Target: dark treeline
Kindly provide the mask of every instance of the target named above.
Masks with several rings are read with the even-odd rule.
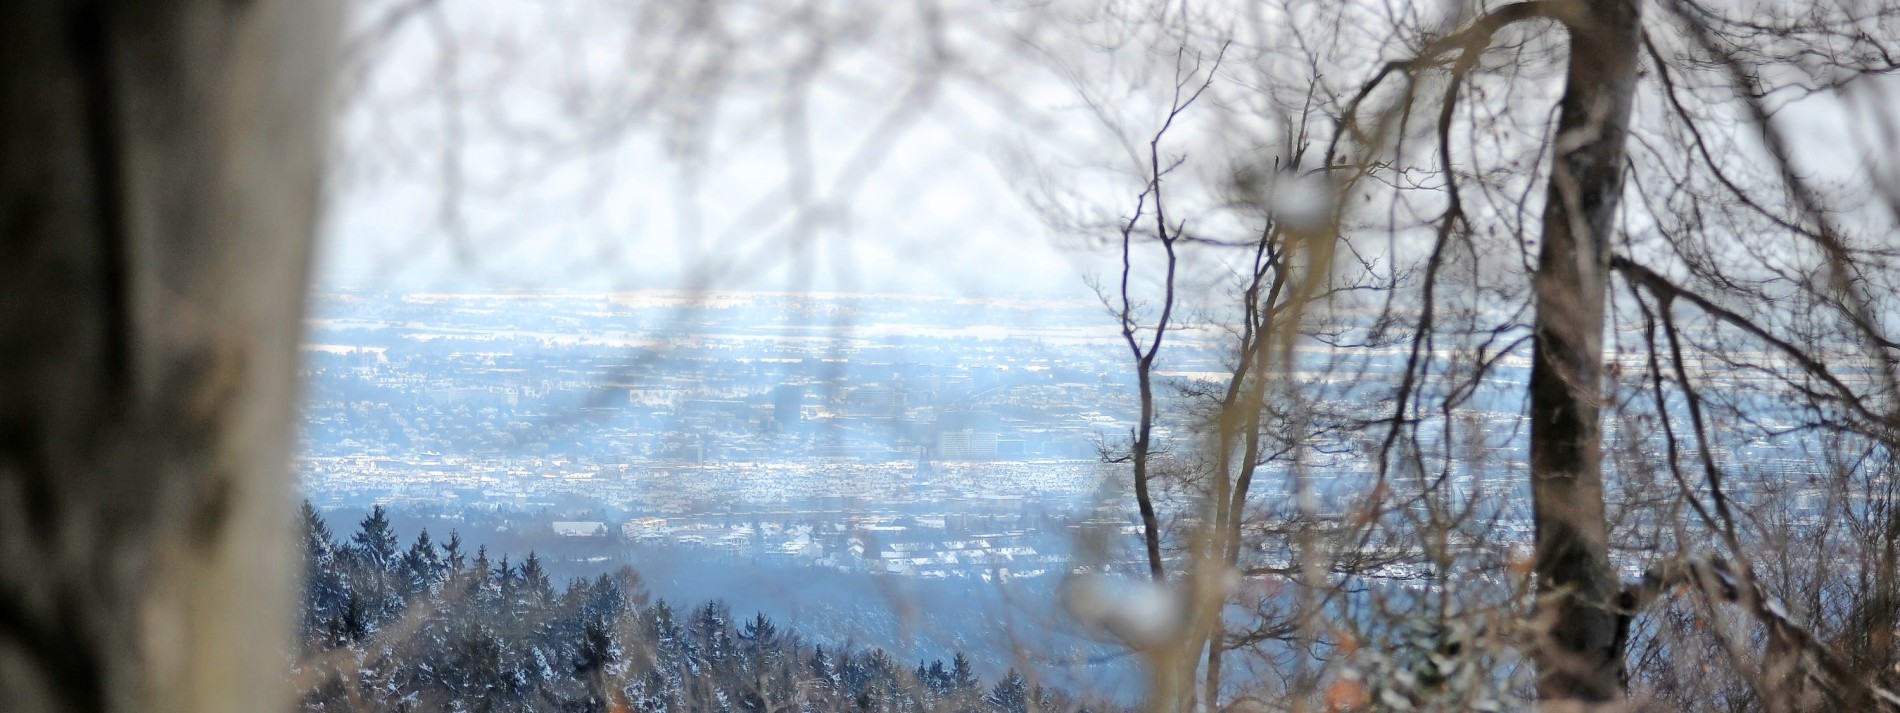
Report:
[[[307,501],[302,509],[306,580],[299,631],[302,650],[295,669],[304,711],[670,711],[679,712],[880,711],[928,713],[1014,713],[1103,710],[1108,707],[1035,684],[1014,670],[987,686],[964,655],[908,666],[880,649],[834,650],[806,642],[794,631],[781,629],[762,614],[736,622],[723,602],[709,602],[684,610],[650,599],[638,575],[629,568],[556,587],[533,552],[517,562],[479,550],[469,554],[454,532],[438,543],[424,530],[404,549],[381,507],[375,508],[346,539],[339,539]]]

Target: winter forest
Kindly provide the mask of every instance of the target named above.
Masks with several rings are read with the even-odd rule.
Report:
[[[1888,0],[579,0],[527,4],[448,0],[32,0],[0,8],[0,712],[434,711],[901,712],[1900,711],[1900,77],[1900,5]]]
[[[467,553],[454,533],[438,544],[423,530],[405,550],[379,508],[341,541],[307,502],[301,515],[306,541],[305,585],[299,634],[301,653],[294,675],[303,691],[301,708],[308,711],[896,711],[992,712],[1116,710],[1031,683],[1013,669],[991,686],[980,680],[962,654],[909,667],[879,649],[837,650],[803,642],[796,631],[782,630],[762,614],[736,620],[722,602],[675,607],[664,600],[650,602],[638,574],[626,569],[556,588],[532,551],[513,565],[505,555],[492,561],[484,548]]]

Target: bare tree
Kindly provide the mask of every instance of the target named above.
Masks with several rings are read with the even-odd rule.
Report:
[[[1343,200],[1335,230],[1342,241],[1384,234],[1384,259],[1417,261],[1359,346],[1407,345],[1383,417],[1366,419],[1376,473],[1352,517],[1372,523],[1355,542],[1362,557],[1374,532],[1411,532],[1430,583],[1477,575],[1521,583],[1526,589],[1430,584],[1437,597],[1382,597],[1393,618],[1327,609],[1325,625],[1365,638],[1419,614],[1436,621],[1434,660],[1402,672],[1430,669],[1436,687],[1375,683],[1415,705],[1446,704],[1443,679],[1476,636],[1503,653],[1483,675],[1508,683],[1518,654],[1535,667],[1537,696],[1581,708],[1623,704],[1632,646],[1643,652],[1635,678],[1644,686],[1727,687],[1768,710],[1886,706],[1892,636],[1853,634],[1838,621],[1888,631],[1893,546],[1861,547],[1813,515],[1738,506],[1777,491],[1822,499],[1834,519],[1890,543],[1888,474],[1894,354],[1885,335],[1893,200],[1883,166],[1870,163],[1871,184],[1818,183],[1789,138],[1796,103],[1856,103],[1869,133],[1892,138],[1878,75],[1893,71],[1889,8],[1848,4],[1799,11],[1680,2],[1554,0],[1483,5],[1445,17],[1360,2],[1329,14],[1292,4],[1259,6],[1311,59],[1238,82],[1266,96],[1308,80],[1316,113],[1335,122],[1324,161]],[[1241,525],[1248,479],[1214,478],[1265,421],[1284,420],[1293,391],[1267,399],[1224,401],[1241,422],[1206,421],[1207,446],[1182,473],[1205,484],[1213,521]],[[1460,412],[1476,396],[1524,399],[1527,460],[1488,504],[1450,494],[1452,480],[1512,461],[1483,462],[1487,424],[1462,422]],[[1215,8],[1135,3],[1114,13],[1127,35],[1220,42],[1232,20]],[[1746,440],[1810,444],[1807,477],[1832,479],[1822,490],[1730,460]],[[1513,510],[1511,481],[1523,484],[1535,533],[1521,557],[1498,515]],[[1656,602],[1679,585],[1689,587],[1715,635],[1671,628],[1678,601]],[[1316,655],[1321,680],[1391,652],[1344,654],[1337,647]],[[1528,357],[1529,375],[1515,397],[1489,385],[1503,364]],[[1216,645],[1206,661],[1204,699],[1219,702]],[[1711,653],[1728,673],[1698,682],[1665,671],[1709,670]],[[1368,580],[1375,567],[1339,572],[1345,590]],[[1330,54],[1301,46],[1307,35],[1340,41]],[[1639,688],[1639,697],[1686,701],[1691,694]],[[1226,109],[1246,101],[1240,89],[1210,96]],[[1790,551],[1835,552],[1827,565],[1790,555]],[[1174,290],[1195,273],[1172,270],[1162,289]],[[1175,245],[1200,245],[1177,218]],[[1461,431],[1481,445],[1461,452]],[[1278,705],[1304,706],[1292,690]]]
[[[1079,71],[1059,68],[1098,126],[1129,153],[1127,174],[1139,182],[1132,207],[1113,220],[1049,211],[1056,223],[1087,238],[1106,231],[1119,259],[1116,281],[1096,287],[1130,354],[1136,412],[1125,450],[1104,449],[1107,462],[1128,465],[1146,575],[1182,603],[1181,625],[1159,640],[1133,640],[1149,670],[1148,707],[1157,710],[1192,709],[1198,700],[1218,707],[1225,696],[1224,655],[1239,647],[1273,658],[1339,590],[1313,580],[1321,568],[1263,566],[1251,553],[1272,548],[1247,536],[1269,528],[1315,561],[1322,559],[1310,534],[1268,522],[1286,512],[1262,513],[1249,505],[1257,475],[1264,470],[1297,478],[1296,454],[1317,438],[1313,419],[1286,378],[1297,343],[1314,335],[1305,311],[1347,291],[1381,289],[1379,271],[1363,257],[1337,281],[1331,265],[1336,248],[1330,218],[1334,182],[1313,157],[1316,81],[1310,76],[1276,77],[1255,63],[1271,64],[1252,48],[1244,60],[1231,57],[1235,34],[1174,32],[1164,19],[1157,38],[1130,43],[1160,56],[1153,127],[1140,136],[1099,97],[1117,91],[1091,84]],[[1293,114],[1271,118],[1279,144],[1250,148],[1274,156],[1252,166],[1235,145],[1172,140],[1170,131],[1193,137],[1211,115],[1216,126],[1256,110],[1223,103],[1222,92],[1257,90],[1248,80],[1303,88],[1291,94]],[[1227,614],[1245,550],[1247,576],[1301,582],[1324,594],[1290,615],[1272,604],[1230,630]],[[1163,380],[1163,345],[1194,360],[1217,354],[1225,371],[1213,382]],[[1191,266],[1215,265],[1232,272],[1208,283],[1178,279]],[[1311,508],[1292,516],[1314,523]],[[1212,179],[1193,175],[1215,166]],[[1164,423],[1173,440],[1157,436]],[[1138,22],[1125,31],[1147,32]]]
[[[1453,162],[1453,132],[1465,125],[1476,133],[1505,127],[1459,122],[1460,106],[1483,96],[1459,88],[1485,89],[1481,53],[1505,36],[1523,57],[1527,34],[1500,34],[1521,23],[1565,33],[1564,88],[1540,143],[1550,169],[1542,181],[1503,183],[1544,190],[1543,216],[1519,243],[1538,257],[1524,269],[1533,289],[1532,358],[1528,403],[1530,484],[1537,532],[1533,567],[1541,612],[1532,631],[1540,697],[1591,706],[1622,700],[1632,621],[1658,581],[1681,582],[1683,555],[1666,557],[1645,586],[1621,583],[1612,559],[1614,518],[1605,500],[1603,408],[1625,408],[1604,366],[1618,364],[1604,344],[1614,270],[1659,303],[1644,307],[1657,418],[1667,438],[1664,455],[1682,488],[1679,503],[1702,517],[1696,525],[1744,563],[1734,571],[1740,583],[1702,586],[1713,602],[1733,602],[1768,642],[1757,667],[1742,640],[1731,638],[1723,647],[1770,709],[1801,707],[1775,682],[1817,677],[1832,704],[1867,708],[1881,695],[1805,642],[1811,638],[1752,587],[1751,553],[1771,544],[1742,533],[1717,457],[1705,405],[1682,355],[1685,338],[1670,314],[1689,291],[1641,264],[1673,253],[1695,278],[1755,300],[1748,317],[1705,298],[1690,299],[1706,315],[1798,365],[1856,411],[1861,401],[1808,350],[1886,343],[1862,284],[1884,250],[1857,251],[1829,221],[1816,192],[1798,175],[1763,106],[1776,80],[1796,91],[1823,91],[1773,66],[1794,60],[1779,44],[1801,35],[1829,40],[1832,54],[1809,58],[1836,82],[1891,68],[1878,41],[1858,28],[1886,21],[1881,10],[1848,7],[1801,16],[1735,17],[1747,10],[1667,2],[1646,21],[1641,4],[1628,2],[1525,2],[1483,10],[1408,60],[1384,65],[1364,91],[1397,72],[1413,78],[1450,62],[1435,128],[1445,202],[1427,269],[1425,304],[1414,339],[1427,339],[1432,327],[1432,287],[1444,249],[1487,230],[1464,196],[1471,189],[1487,198],[1500,193],[1496,179]],[[1729,131],[1723,112],[1687,107],[1681,95],[1686,75],[1741,97],[1740,115],[1767,133],[1767,151],[1753,168],[1735,168],[1708,150],[1713,137]],[[1672,113],[1694,140],[1686,156],[1649,142],[1636,156],[1625,148],[1641,132],[1633,105],[1646,55]],[[1815,251],[1722,253],[1690,218],[1749,214],[1754,220],[1721,224],[1811,243]],[[1762,321],[1793,306],[1788,293],[1809,295],[1806,305],[1821,305],[1853,328],[1801,347]],[[1646,219],[1666,226],[1661,240],[1647,246],[1621,206],[1631,172],[1653,192],[1659,175],[1677,177],[1671,200],[1645,194]],[[1664,379],[1677,383],[1705,476],[1700,486],[1688,484],[1677,465],[1678,440],[1670,425],[1678,411],[1663,398]],[[1793,198],[1775,207],[1755,192],[1763,182]],[[1656,48],[1675,38],[1686,42],[1687,53],[1671,58]],[[1811,386],[1791,384],[1795,402],[1812,396]],[[1693,548],[1687,539],[1679,528],[1673,547]],[[1873,346],[1874,365],[1892,361]],[[1736,370],[1765,366],[1726,360]],[[1464,163],[1498,159],[1480,154]]]
[[[37,2],[8,5],[0,19],[0,224],[0,429],[0,709],[55,711],[235,711],[284,705],[283,663],[291,626],[288,457],[306,255],[315,214],[335,10],[323,2]]]

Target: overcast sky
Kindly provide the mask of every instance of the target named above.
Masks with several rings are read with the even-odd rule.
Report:
[[[571,288],[584,290],[701,287],[732,289],[891,291],[941,294],[1086,296],[1084,275],[1105,270],[1107,253],[1050,231],[1024,197],[1029,173],[1017,158],[1026,150],[1048,157],[1049,144],[1097,141],[1072,114],[1078,103],[1062,83],[1017,59],[990,37],[957,44],[960,67],[921,92],[917,81],[926,71],[903,63],[915,43],[901,38],[843,41],[802,93],[807,119],[801,128],[785,105],[788,83],[767,68],[718,88],[674,85],[645,117],[588,142],[571,142],[626,91],[637,94],[640,56],[623,52],[625,37],[546,13],[465,9],[407,23],[366,56],[368,72],[338,127],[342,158],[320,244],[318,282],[409,289]],[[700,130],[696,157],[686,160],[663,147],[691,128]],[[709,104],[711,117],[676,122],[667,116],[694,101]],[[626,18],[601,3],[593,24],[610,26]],[[770,47],[731,62],[782,62]],[[558,43],[534,43],[534,33],[563,35]]]
[[[913,292],[930,294],[1088,296],[1085,278],[1116,270],[1109,232],[1055,231],[1027,200],[1052,183],[1096,202],[1096,216],[1126,214],[1139,187],[1107,123],[1125,121],[1124,135],[1142,136],[1161,115],[1153,96],[1132,89],[1167,59],[1133,52],[1027,50],[1017,38],[1034,33],[982,0],[951,2],[935,32],[903,3],[835,3],[835,15],[802,22],[739,3],[718,3],[739,43],[710,42],[681,29],[676,4],[596,0],[505,6],[447,3],[376,34],[391,3],[369,0],[356,33],[379,41],[353,43],[362,72],[347,72],[338,164],[319,250],[318,282],[399,289],[608,289],[691,288]],[[1816,175],[1891,176],[1890,140],[1849,126],[1842,102],[1822,95],[1782,109],[1803,168]],[[1264,142],[1229,125],[1185,128],[1175,150],[1198,154],[1194,170],[1224,170],[1221,153]],[[1086,73],[1109,117],[1089,111],[1072,87],[1073,72]],[[1891,98],[1868,80],[1850,102],[1880,107]],[[933,65],[931,42],[940,42],[952,60]],[[1366,74],[1351,67],[1330,81],[1351,83]],[[719,70],[718,83],[694,79],[707,67]]]

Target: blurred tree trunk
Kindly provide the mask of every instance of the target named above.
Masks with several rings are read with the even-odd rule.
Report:
[[[288,455],[308,245],[315,213],[337,7],[319,0],[17,0],[0,9],[0,709],[27,711],[260,711],[282,708],[293,599]]]
[[[1530,389],[1530,456],[1536,530],[1535,563],[1541,620],[1547,638],[1538,648],[1540,699],[1596,703],[1618,700],[1623,696],[1623,636],[1614,602],[1621,587],[1609,560],[1604,507],[1600,421],[1604,315],[1615,214],[1623,188],[1625,149],[1637,63],[1640,13],[1635,0],[1582,0],[1563,14],[1571,36],[1566,88],[1560,104],[1535,283],[1535,341]]]

